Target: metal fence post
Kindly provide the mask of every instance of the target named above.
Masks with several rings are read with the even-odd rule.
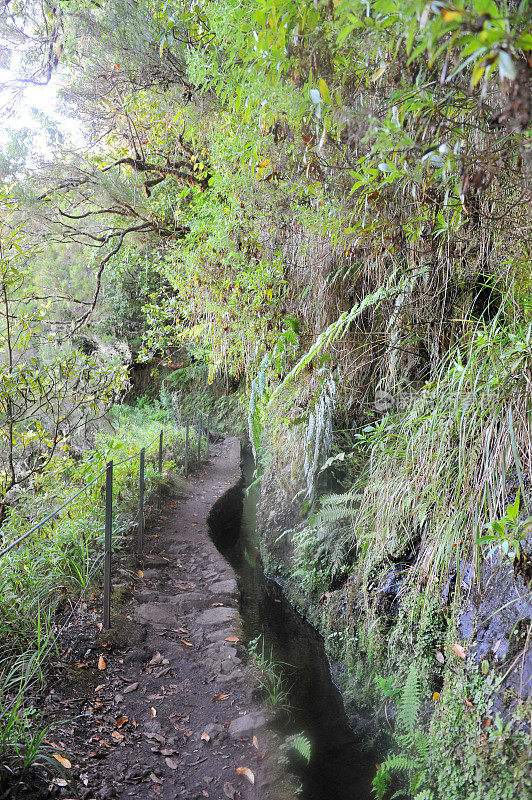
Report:
[[[145,479],[145,450],[143,447],[140,452],[139,481],[139,503],[138,507],[137,552],[138,558],[141,559],[143,554],[143,548],[144,526],[145,522],[144,517],[144,501]]]
[[[207,414],[207,418],[206,437],[206,457],[209,458],[210,442],[209,438],[210,432],[210,414]]]
[[[107,463],[106,471],[105,494],[105,523],[104,546],[104,582],[103,605],[103,627],[108,630],[111,626],[110,609],[111,587],[111,561],[112,539],[112,513],[113,491],[113,462],[112,460]]]
[[[188,477],[188,470],[189,448],[189,427],[190,423],[187,418],[185,426],[185,463],[184,467],[185,477]]]
[[[158,498],[157,507],[160,509],[162,501],[162,472],[163,450],[163,430],[161,429],[159,437],[158,454],[158,471],[159,479],[158,494]]]
[[[198,464],[201,463],[201,445],[202,425],[202,421],[201,416],[202,415],[198,414],[198,445],[197,452]]]

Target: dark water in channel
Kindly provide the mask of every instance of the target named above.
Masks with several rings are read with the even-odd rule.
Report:
[[[272,653],[283,675],[283,688],[289,693],[290,716],[278,724],[283,735],[304,733],[312,741],[312,756],[309,765],[296,759],[293,768],[303,782],[302,800],[368,800],[372,797],[371,782],[375,769],[375,758],[354,735],[348,723],[340,694],[332,679],[324,650],[323,638],[286,600],[279,585],[264,576],[258,550],[256,530],[256,513],[259,489],[252,487],[244,496],[242,523],[233,530],[225,524],[223,536],[216,539],[216,544],[238,574],[241,591],[241,612],[246,643],[259,635],[263,636],[266,654]],[[253,474],[252,455],[244,454],[244,484],[249,487]]]

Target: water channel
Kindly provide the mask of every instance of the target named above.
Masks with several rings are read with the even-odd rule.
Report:
[[[276,729],[284,736],[302,733],[312,742],[312,756],[307,765],[302,758],[295,758],[292,767],[302,781],[302,800],[368,800],[372,797],[371,782],[375,769],[375,757],[354,734],[347,719],[340,693],[333,681],[325,653],[323,639],[316,631],[287,601],[280,586],[264,575],[259,554],[256,529],[257,489],[253,486],[244,492],[241,524],[231,524],[231,515],[223,514],[226,524],[213,531],[216,544],[238,574],[241,593],[240,607],[246,644],[261,635],[267,655],[271,653],[283,677],[283,688],[288,694],[289,714],[280,714]],[[244,489],[252,483],[253,461],[250,454],[244,453],[243,462]]]

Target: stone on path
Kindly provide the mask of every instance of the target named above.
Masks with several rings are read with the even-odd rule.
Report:
[[[257,730],[263,727],[266,723],[266,717],[260,712],[251,712],[235,719],[230,724],[228,730],[230,737],[234,739],[244,738],[252,735]]]
[[[227,623],[238,618],[238,610],[234,608],[224,607],[216,607],[214,608],[208,609],[200,614],[196,618],[196,622],[201,625],[217,625]]]
[[[173,626],[177,623],[176,609],[175,605],[168,603],[161,603],[157,605],[153,603],[145,603],[139,605],[134,609],[133,616],[136,621],[142,624],[150,623],[151,624],[167,626],[168,625]]]
[[[212,584],[210,587],[211,592],[218,594],[226,594],[234,596],[238,593],[237,583],[235,579],[229,579],[227,580],[219,581]]]

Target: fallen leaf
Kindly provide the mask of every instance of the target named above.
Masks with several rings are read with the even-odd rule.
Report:
[[[61,778],[54,778],[52,781],[53,784],[60,787],[65,787],[69,784],[68,783],[65,779]]]
[[[178,762],[174,759],[167,757],[166,759],[165,757],[165,762],[168,767],[173,770],[176,770],[178,767]]]
[[[103,623],[99,622],[96,623],[96,624],[99,631],[102,632],[103,630]]]
[[[253,736],[252,742],[254,747],[258,750],[259,749],[258,740],[256,736]]]
[[[155,775],[155,773],[151,772],[150,774],[150,778],[152,781],[153,782],[160,785],[163,783],[163,779],[160,778]]]
[[[192,647],[193,645],[189,642],[183,639],[181,639],[181,642],[188,647]]]
[[[68,769],[70,769],[72,765],[70,761],[65,757],[57,753],[54,753],[53,756],[62,766]]]
[[[236,772],[240,775],[244,776],[251,784],[255,784],[255,777],[253,773],[249,768],[245,767],[237,767]]]
[[[206,742],[210,742],[211,738],[208,733],[204,732],[201,735],[200,739]]]
[[[124,739],[124,735],[117,731],[113,731],[111,734],[111,736],[114,740],[119,741],[123,740]]]
[[[227,694],[218,694],[213,698],[213,702],[214,702],[226,699],[230,696]]]
[[[237,642],[239,641],[239,637],[235,636],[230,636],[225,639],[225,641],[230,642]]]
[[[235,794],[236,796],[236,791],[234,787],[229,782],[225,782],[223,786],[223,791],[225,796],[230,800],[234,800]]]
[[[482,721],[481,726],[484,730],[485,729],[491,726],[491,718],[483,718]]]
[[[443,664],[445,663],[445,659],[443,655],[440,651],[436,650],[434,652],[435,659],[441,664]]]
[[[122,716],[116,720],[115,727],[117,728],[121,728],[122,726],[128,722],[128,717],[126,716]]]
[[[432,699],[433,701],[437,701],[439,699],[440,695],[440,693],[438,692],[434,692],[433,695]]]
[[[467,658],[466,657],[466,652],[464,648],[460,645],[456,643],[454,643],[452,648],[456,655],[463,659]]]
[[[151,713],[151,717],[154,718],[156,717],[157,713],[156,709],[153,707],[150,708]]]
[[[98,692],[105,688],[105,684],[101,684],[96,687],[95,692]]]
[[[101,671],[106,669],[106,663],[103,656],[101,654],[98,661],[98,670],[100,670]]]
[[[498,650],[501,644],[502,639],[499,639],[494,645],[492,649],[492,652],[495,654]]]
[[[139,684],[140,683],[136,682],[129,685],[122,690],[122,694],[126,694],[130,693],[134,691],[138,688]]]
[[[138,572],[139,577],[144,577],[144,575],[143,571],[139,569]]]
[[[468,707],[472,708],[473,707],[473,703],[466,697],[465,698],[465,702],[467,706]]]

